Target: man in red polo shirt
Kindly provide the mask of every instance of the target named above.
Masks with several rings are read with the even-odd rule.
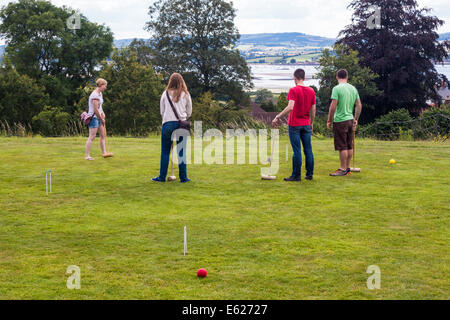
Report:
[[[294,79],[296,86],[290,90],[287,99],[289,103],[285,110],[278,114],[273,121],[273,126],[277,126],[279,119],[289,113],[289,135],[291,144],[294,152],[293,161],[293,171],[291,177],[285,179],[285,181],[301,181],[301,170],[302,164],[301,145],[303,145],[306,165],[306,180],[313,180],[314,168],[314,157],[311,142],[311,138],[316,111],[316,96],[314,90],[304,84],[305,76],[305,70],[299,69],[294,72]]]

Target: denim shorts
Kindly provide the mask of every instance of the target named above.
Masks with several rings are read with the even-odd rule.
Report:
[[[98,128],[103,125],[101,121],[96,117],[93,117],[91,120],[90,124],[89,125],[89,129],[96,128]]]

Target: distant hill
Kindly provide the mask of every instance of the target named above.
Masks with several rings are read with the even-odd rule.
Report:
[[[257,46],[276,47],[327,47],[333,45],[336,39],[334,39],[300,33],[265,33],[261,34],[242,34],[238,45],[248,45]],[[114,41],[114,47],[121,48],[128,46],[134,39],[119,39]],[[445,33],[440,35],[440,40],[450,40],[450,33]],[[0,55],[1,57],[4,53],[6,45],[0,45]],[[138,39],[142,41],[147,39]]]
[[[443,41],[448,40],[450,40],[450,33],[443,33],[445,34],[441,34],[439,40]]]
[[[115,40],[114,42],[114,46],[117,48],[123,48],[129,46],[134,39],[135,38],[131,38],[129,39],[125,39]],[[148,40],[146,39],[136,38],[139,40]]]
[[[278,46],[289,47],[327,47],[332,45],[335,43],[336,39],[327,38],[318,36],[309,35],[301,33],[264,33],[262,34],[242,34],[239,43],[241,45],[248,45],[261,46],[274,47]]]
[[[333,45],[336,39],[327,38],[318,36],[307,35],[302,33],[265,33],[263,34],[242,34],[238,45],[251,45],[256,46],[277,47],[281,46],[286,47],[327,47]],[[115,40],[114,45],[118,48],[122,48],[128,46],[134,39],[122,39],[120,40]]]
[[[265,46],[269,47],[282,46],[309,47],[326,47],[331,46],[335,43],[336,39],[328,38],[319,36],[309,35],[302,33],[264,33],[260,34],[242,34],[238,45],[244,45]],[[127,46],[134,40],[130,38],[131,39],[122,39],[114,41],[114,45],[118,48],[122,48]],[[445,33],[440,35],[439,40],[450,40],[450,33]],[[138,39],[142,41],[147,39]]]

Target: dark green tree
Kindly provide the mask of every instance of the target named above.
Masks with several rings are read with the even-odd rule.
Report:
[[[277,107],[274,103],[272,99],[270,99],[261,104],[261,106],[260,106],[264,111],[269,112],[278,112]]]
[[[202,129],[205,131],[212,128],[218,129],[224,132],[227,129],[265,128],[265,124],[262,123],[253,119],[246,110],[237,108],[232,102],[223,102],[215,100],[210,92],[206,92],[193,100],[193,112],[191,120],[194,121],[203,121]]]
[[[33,132],[38,133],[43,136],[67,136],[72,135],[77,133],[71,130],[74,126],[74,122],[72,117],[67,112],[63,112],[61,108],[57,107],[45,106],[41,112],[37,115],[32,118],[32,124]]]
[[[149,40],[135,39],[129,45],[130,50],[136,52],[138,58],[138,62],[144,65],[152,65],[152,59],[153,61],[155,55],[155,51],[152,48]]]
[[[260,89],[256,91],[254,101],[256,102],[254,103],[261,104],[265,103],[268,101],[273,99],[273,95],[271,91],[267,89]]]
[[[370,103],[376,106],[374,116],[384,114],[392,110],[404,107],[411,112],[415,112],[426,106],[427,99],[438,100],[436,86],[443,82],[449,85],[446,77],[436,71],[434,64],[442,61],[447,55],[447,51],[450,47],[450,42],[438,42],[439,36],[436,31],[445,22],[429,14],[432,9],[420,9],[416,0],[353,0],[349,6],[354,12],[351,24],[341,31],[339,43],[345,44],[350,48],[359,52],[360,64],[369,68],[380,77],[375,80],[378,88],[383,92],[370,99]],[[379,7],[381,15],[381,22],[379,29],[369,22],[374,18],[374,11],[372,6]]]
[[[236,13],[231,2],[220,0],[159,0],[151,6],[149,10],[150,19],[145,28],[152,33],[152,46],[156,52],[154,64],[158,71],[167,73],[178,72],[186,76],[189,88],[195,95],[204,92],[211,91],[216,97],[232,99],[239,104],[244,96],[241,91],[251,88],[251,76],[249,68],[245,60],[235,46],[240,36],[234,24]]]
[[[130,134],[138,136],[143,136],[156,129],[161,126],[160,103],[160,98],[164,88],[162,84],[162,78],[155,73],[151,64],[144,65],[139,63],[138,54],[129,48],[126,48],[119,51],[115,51],[112,56],[112,61],[103,63],[100,76],[108,81],[108,90],[104,93],[105,105],[104,109],[107,117],[108,127],[108,131],[117,134]],[[82,107],[86,105],[87,99],[85,98],[81,106]],[[91,93],[90,89],[86,95]]]
[[[346,69],[349,73],[349,83],[355,86],[358,90],[365,109],[362,115],[362,122],[372,120],[364,116],[368,114],[367,109],[374,109],[374,106],[369,104],[370,98],[381,94],[381,91],[378,90],[375,81],[379,77],[367,67],[362,67],[359,63],[358,52],[347,48],[343,45],[334,45],[333,51],[324,48],[322,57],[319,60],[320,68],[315,78],[320,80],[320,88],[317,93],[317,109],[319,113],[327,113],[331,102],[331,96],[333,87],[337,85],[336,73],[340,69]]]
[[[276,111],[282,111],[286,108],[288,104],[287,97],[288,94],[284,92],[283,92],[279,95],[276,106]]]
[[[0,68],[0,121],[6,121],[11,124],[16,123],[20,123],[23,125],[31,124],[33,116],[38,115],[44,105],[49,102],[49,98],[47,94],[45,94],[45,88],[41,86],[33,79],[26,75],[20,75],[12,65],[7,57],[3,60],[3,64]]]
[[[15,68],[18,72],[29,76],[45,86],[52,100],[52,104],[65,106],[71,108],[75,98],[72,94],[76,88],[85,84],[96,74],[95,69],[101,61],[109,56],[112,50],[113,35],[109,28],[89,22],[83,15],[67,7],[59,7],[52,5],[49,1],[37,0],[20,0],[16,2],[11,2],[0,9],[0,36],[6,40],[7,44],[6,52]],[[80,17],[80,28],[76,30],[68,29],[67,20],[75,14]]]

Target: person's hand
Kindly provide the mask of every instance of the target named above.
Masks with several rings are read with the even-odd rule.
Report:
[[[315,132],[314,131],[314,124],[311,124],[311,133]]]
[[[105,126],[106,123],[105,118],[102,118],[101,121],[104,126]]]
[[[332,129],[332,125],[331,121],[327,121],[327,129],[330,130]]]
[[[275,118],[272,122],[272,127],[276,128],[278,125],[278,119],[276,116]]]
[[[356,120],[354,120],[353,124],[353,128],[355,131],[358,124],[358,121]]]
[[[102,115],[102,119],[106,119],[106,115],[103,113]]]

